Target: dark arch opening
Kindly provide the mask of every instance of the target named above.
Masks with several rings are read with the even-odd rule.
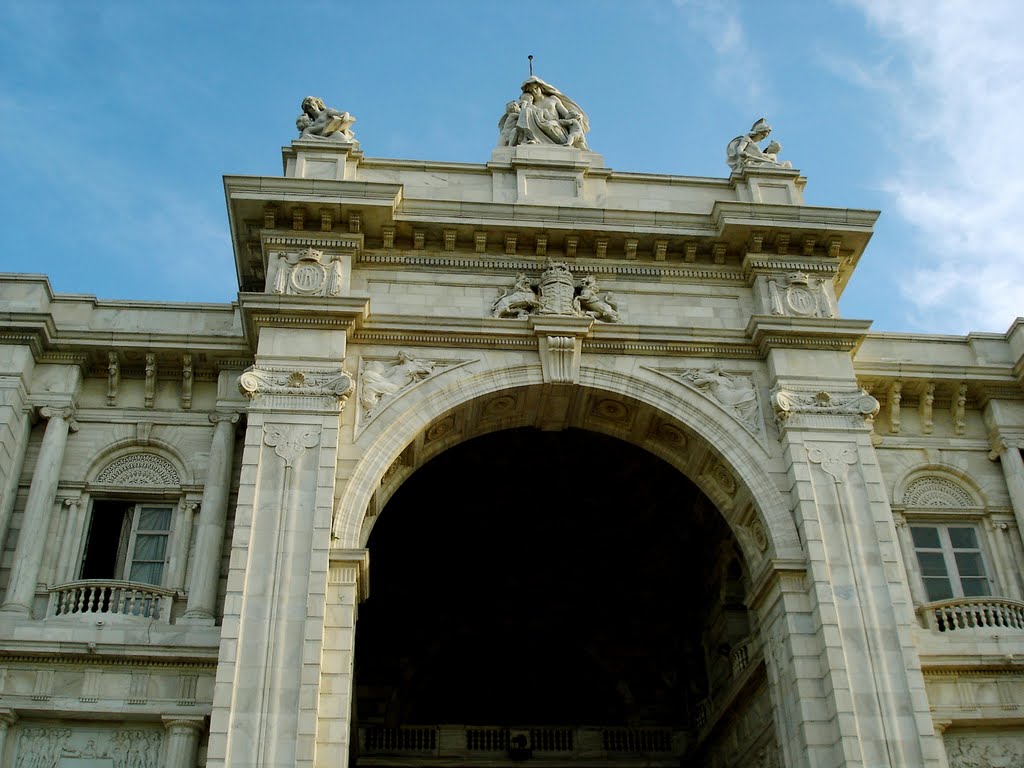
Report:
[[[695,703],[706,696],[718,659],[707,657],[750,629],[724,620],[720,629],[708,628],[709,617],[723,615],[723,593],[737,581],[733,541],[723,518],[699,489],[676,469],[646,451],[618,439],[579,430],[556,432],[519,429],[485,435],[454,447],[424,465],[393,495],[371,533],[370,599],[360,607],[356,646],[357,719],[362,726],[454,723],[501,725],[665,725],[689,727]]]

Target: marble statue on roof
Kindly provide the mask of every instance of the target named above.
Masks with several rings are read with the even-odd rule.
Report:
[[[506,104],[506,110],[499,121],[499,147],[535,144],[568,146],[588,151],[585,135],[589,130],[589,121],[584,111],[572,100],[552,85],[532,75],[521,86],[521,97]]]

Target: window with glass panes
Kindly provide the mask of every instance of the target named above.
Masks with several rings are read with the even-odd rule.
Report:
[[[974,526],[948,525],[911,525],[911,532],[924,584],[929,601],[935,601],[963,597],[987,596],[992,593],[977,530]]]
[[[173,507],[167,505],[100,500],[94,502],[81,573],[83,579],[121,579],[160,586],[162,582],[171,531]]]

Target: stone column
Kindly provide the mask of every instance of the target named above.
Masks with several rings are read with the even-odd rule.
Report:
[[[992,441],[992,450],[989,455],[990,459],[999,459],[1009,494],[1014,515],[1020,534],[1024,542],[1024,462],[1021,451],[1024,446],[1024,439],[1012,438],[997,434]]]
[[[899,544],[915,611],[920,606],[928,602],[928,600],[922,580],[910,527],[902,514],[894,513],[894,517]]]
[[[214,613],[231,485],[231,479],[235,442],[235,427],[239,419],[239,413],[216,413],[210,415],[210,421],[215,424],[206,483],[204,487],[196,536],[196,543],[188,586],[189,590],[187,609],[182,619],[195,623],[212,624],[216,621]]]
[[[1012,550],[1010,546],[1009,533],[1009,525],[1002,522],[992,522],[991,526],[996,545],[996,556],[999,561],[1000,580],[1007,597],[1018,601],[1022,599],[1022,595],[1019,584],[1017,571]]]
[[[27,411],[22,413],[20,426],[16,431],[17,437],[13,446],[13,454],[3,482],[3,487],[0,491],[0,551],[2,551],[15,505],[20,478],[23,470],[25,457],[32,429],[32,421],[31,414]]]
[[[162,765],[166,768],[195,768],[199,743],[204,727],[204,717],[174,716],[164,716],[162,719],[165,725],[166,733],[162,750],[164,755]]]
[[[43,552],[46,544],[51,515],[69,430],[77,431],[74,407],[57,408],[48,406],[40,409],[40,415],[48,420],[29,493],[11,572],[6,598],[0,611],[31,615]]]
[[[2,708],[0,711],[0,764],[7,765],[4,759],[7,746],[7,737],[10,727],[17,721],[18,717],[16,712],[7,708]]]

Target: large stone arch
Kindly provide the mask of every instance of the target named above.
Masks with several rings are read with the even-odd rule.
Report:
[[[735,533],[750,566],[768,557],[803,559],[803,555],[788,504],[769,471],[774,459],[765,444],[754,439],[719,407],[687,386],[670,387],[668,380],[641,370],[618,371],[584,367],[577,387],[544,385],[541,369],[535,365],[509,366],[487,362],[460,367],[456,375],[439,374],[397,396],[357,438],[351,448],[353,462],[332,522],[333,546],[343,548],[365,547],[372,524],[366,523],[376,512],[375,497],[402,465],[404,453],[422,436],[432,437],[433,449],[411,459],[413,469],[440,451],[470,437],[530,423],[514,411],[478,423],[479,429],[467,435],[456,428],[471,408],[479,411],[502,398],[520,399],[585,398],[600,411],[603,393],[609,410],[617,411],[615,404],[645,412],[646,431],[637,431],[635,420],[627,425],[612,412],[589,419],[582,427],[625,439],[664,459],[689,477],[715,504]]]

